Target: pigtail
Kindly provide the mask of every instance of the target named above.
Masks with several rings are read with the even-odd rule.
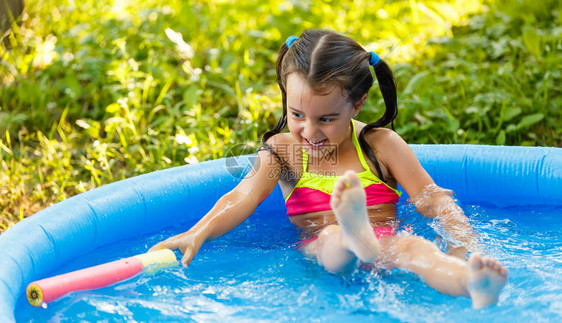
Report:
[[[382,117],[378,120],[365,126],[361,131],[359,137],[359,142],[363,151],[365,151],[369,159],[375,167],[381,180],[385,182],[380,166],[371,147],[368,144],[365,139],[365,134],[373,128],[384,127],[390,123],[392,130],[394,130],[394,126],[393,122],[396,117],[398,112],[397,105],[397,97],[396,84],[390,67],[381,59],[374,67],[375,72],[379,85],[379,87],[385,103],[385,111]]]
[[[278,121],[275,127],[268,131],[262,136],[261,141],[262,146],[259,150],[265,149],[274,155],[278,161],[281,165],[283,171],[286,170],[286,164],[282,158],[266,143],[267,140],[276,134],[280,133],[286,126],[287,122],[287,99],[286,90],[282,81],[282,75],[281,71],[282,67],[283,59],[290,48],[284,43],[283,44],[280,49],[276,64],[277,77],[278,83],[282,93],[282,116]]]
[[[380,90],[384,100],[386,108],[384,115],[379,120],[375,122],[377,124],[376,127],[382,127],[390,123],[392,130],[395,130],[393,122],[396,117],[398,112],[397,105],[397,93],[395,80],[392,72],[389,66],[382,59],[374,68],[375,74],[377,78],[379,85]]]

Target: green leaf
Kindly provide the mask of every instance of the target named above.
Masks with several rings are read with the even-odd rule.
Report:
[[[447,129],[451,132],[455,132],[460,128],[460,124],[459,120],[455,119],[449,119],[447,122]]]
[[[411,80],[408,83],[408,84],[403,92],[405,94],[409,94],[414,92],[419,88],[426,82],[427,82],[426,78],[430,78],[431,83],[433,83],[433,78],[429,73],[428,71],[424,71],[413,76]]]
[[[186,92],[184,92],[183,97],[184,102],[185,102],[187,108],[190,109],[198,102],[199,98],[199,87],[195,85],[190,85]]]
[[[528,127],[538,122],[543,119],[544,115],[541,113],[535,113],[537,114],[528,115],[522,118],[518,125],[517,126],[518,129],[520,129]]]
[[[501,130],[497,136],[496,139],[496,144],[499,145],[504,145],[506,140],[505,130]]]
[[[508,121],[517,116],[522,112],[521,108],[515,107],[511,107],[506,109],[504,115],[503,114],[503,119],[504,121]]]
[[[522,36],[523,42],[529,52],[538,59],[541,55],[541,50],[540,46],[541,42],[541,38],[538,34],[535,28],[526,25],[523,29]]]
[[[513,132],[517,130],[517,126],[513,125],[515,124],[511,124],[507,126],[505,130],[506,130],[507,133],[509,133]]]

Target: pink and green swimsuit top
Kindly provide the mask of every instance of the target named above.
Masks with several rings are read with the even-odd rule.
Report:
[[[331,176],[307,172],[308,156],[303,148],[303,174],[291,192],[285,200],[288,215],[293,216],[313,212],[331,210],[330,203],[331,194],[339,177],[340,176]],[[353,141],[360,161],[365,171],[357,174],[361,181],[362,185],[366,192],[366,206],[381,204],[396,204],[402,192],[398,191],[391,187],[381,180],[371,171],[366,162],[361,151],[358,140],[355,135],[355,127],[352,120],[352,127]]]

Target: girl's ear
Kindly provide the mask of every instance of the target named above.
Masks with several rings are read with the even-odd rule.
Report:
[[[356,115],[358,114],[364,105],[368,96],[367,94],[364,94],[362,98],[357,102],[353,108],[353,114]]]

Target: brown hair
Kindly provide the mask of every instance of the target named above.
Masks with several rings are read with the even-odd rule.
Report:
[[[356,104],[369,90],[373,83],[373,78],[369,68],[370,53],[364,50],[357,42],[350,38],[331,31],[310,29],[312,30],[305,30],[297,40],[293,42],[290,48],[284,43],[280,49],[276,65],[278,83],[282,93],[283,113],[276,126],[262,136],[261,140],[263,147],[275,155],[284,168],[285,164],[281,159],[266,142],[269,138],[283,130],[287,123],[286,77],[293,72],[299,73],[313,90],[320,92],[336,85],[343,89],[351,103]],[[365,133],[374,128],[385,126],[393,122],[397,114],[396,85],[390,67],[381,59],[374,67],[380,90],[384,100],[386,109],[382,117],[378,120],[365,126],[360,133],[359,140],[361,147],[376,168],[380,179],[384,181],[380,167],[372,149],[365,140]]]

